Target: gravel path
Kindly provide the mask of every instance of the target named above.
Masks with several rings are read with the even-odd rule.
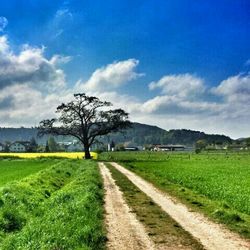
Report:
[[[124,200],[121,192],[115,183],[114,179],[112,177],[110,172],[107,168],[103,163],[99,163],[99,167],[104,181],[105,195],[106,222],[108,234],[107,235],[108,239],[107,248],[111,250],[151,250],[155,249],[153,242],[149,238],[142,224],[137,220],[135,216],[130,210]]]
[[[250,242],[241,238],[237,235],[224,228],[223,226],[210,221],[202,215],[198,213],[194,212],[190,212],[186,206],[182,204],[178,203],[171,197],[161,191],[157,189],[150,183],[144,180],[140,177],[120,165],[116,163],[111,163],[114,167],[126,176],[127,176],[129,180],[145,193],[157,204],[176,221],[187,231],[192,235],[198,240],[199,240],[204,247],[209,250],[250,250]]]

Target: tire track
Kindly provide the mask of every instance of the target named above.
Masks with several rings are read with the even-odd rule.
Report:
[[[122,197],[122,193],[119,189],[111,175],[110,171],[107,168],[103,163],[99,163],[100,171],[104,181],[105,197],[106,222],[107,228],[107,235],[108,239],[107,248],[111,250],[125,250],[129,249],[134,250],[151,250],[155,249],[153,242],[149,238],[142,224],[138,221],[133,213],[131,213],[129,208]]]
[[[118,164],[113,162],[112,165],[118,170],[126,176],[133,183],[141,190],[146,194],[168,214],[176,221],[187,231],[192,235],[198,240],[199,240],[204,247],[209,250],[250,250],[250,242],[241,238],[237,234],[233,233],[225,228],[223,226],[210,221],[202,215],[198,213],[194,212],[190,212],[186,206],[175,201],[169,196],[156,188],[150,183],[144,180],[132,172]]]

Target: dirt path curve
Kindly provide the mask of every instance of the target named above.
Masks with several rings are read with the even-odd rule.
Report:
[[[250,249],[250,242],[241,238],[236,234],[233,233],[226,229],[222,226],[210,221],[202,215],[198,213],[194,212],[190,212],[186,206],[182,204],[178,203],[171,197],[156,188],[151,184],[127,169],[116,163],[111,163],[114,167],[126,176],[127,176],[129,180],[145,193],[157,204],[176,221],[187,231],[197,239],[198,239],[205,248],[209,250],[245,250]]]
[[[142,225],[136,218],[134,214],[130,212],[129,208],[122,197],[122,193],[119,189],[111,175],[110,171],[107,168],[103,163],[99,163],[99,167],[104,181],[105,195],[105,200],[106,220],[108,235],[107,234],[108,240],[107,248],[111,250],[151,250],[155,249],[153,244],[149,238]]]

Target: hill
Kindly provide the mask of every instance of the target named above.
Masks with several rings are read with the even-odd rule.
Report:
[[[139,145],[152,144],[180,144],[192,146],[197,140],[204,139],[209,143],[228,143],[233,142],[231,138],[225,135],[207,134],[203,132],[184,129],[172,130],[167,131],[158,127],[144,124],[137,123],[133,123],[131,128],[127,129],[125,133],[118,133],[112,134],[108,136],[103,137],[101,141],[106,143],[113,140],[116,144],[121,143],[127,142],[129,144]],[[37,135],[37,128],[0,128],[0,142],[10,141],[11,142],[18,140],[30,140],[33,136],[39,144],[45,144],[48,137],[38,138]],[[73,139],[70,137],[66,137],[60,136],[55,139],[60,142],[65,141],[70,141]]]
[[[223,135],[211,134],[207,134],[203,132],[184,129],[172,130],[167,131],[156,126],[152,126],[144,124],[137,123],[133,123],[131,128],[127,129],[126,134],[118,133],[110,135],[110,139],[117,143],[122,142],[130,142],[130,144],[142,145],[149,144],[181,144],[185,145],[190,146],[194,145],[197,140],[203,139],[210,143],[219,143],[221,144],[226,143],[230,143],[233,141],[230,137]]]

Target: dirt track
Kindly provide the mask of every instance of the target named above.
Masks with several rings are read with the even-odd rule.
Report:
[[[108,234],[108,241],[107,248],[113,250],[148,250],[155,249],[153,244],[149,238],[142,225],[136,218],[134,214],[130,212],[129,208],[125,202],[122,196],[121,192],[115,183],[112,177],[110,172],[107,168],[103,163],[99,163],[99,167],[104,181],[104,186],[106,194],[105,197],[106,222]]]
[[[114,167],[128,177],[129,180],[145,193],[157,204],[176,221],[187,231],[197,239],[201,242],[204,247],[209,250],[231,250],[250,249],[250,242],[242,239],[238,235],[233,233],[226,229],[222,226],[210,221],[202,215],[198,213],[194,212],[190,212],[186,206],[182,204],[178,203],[171,197],[162,192],[154,187],[154,186],[132,172],[123,167],[116,163],[111,163]],[[112,178],[110,174],[106,173],[106,178]],[[106,167],[101,167],[102,171],[104,171]],[[126,213],[128,213],[128,208],[123,204],[126,208]],[[113,218],[108,218],[110,224],[112,219]],[[138,248],[141,249],[153,249],[151,248]],[[129,249],[129,247],[121,248],[122,249]],[[116,223],[120,220],[117,216],[117,219]],[[120,247],[115,248],[110,249],[119,249]],[[113,181],[111,185],[115,185]],[[106,183],[107,186],[111,184]],[[114,186],[113,188],[115,191],[116,189]],[[137,249],[136,247],[131,249]],[[108,203],[111,201],[107,201]],[[124,229],[122,226],[122,230]]]

